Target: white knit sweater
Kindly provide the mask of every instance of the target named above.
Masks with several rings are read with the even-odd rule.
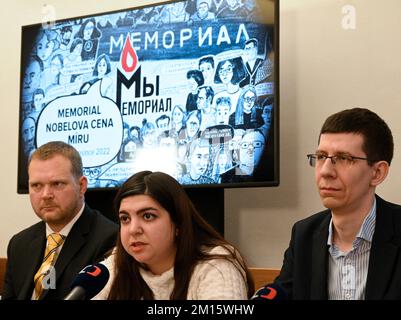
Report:
[[[189,284],[187,296],[187,300],[231,300],[238,299],[247,300],[247,285],[241,272],[229,261],[225,259],[213,259],[200,262],[195,268]],[[155,300],[169,300],[172,291],[174,287],[174,269],[172,268],[160,275],[155,275],[145,269],[140,269],[141,276],[153,292]],[[92,299],[97,300],[105,300],[108,296],[114,276],[114,256],[113,254],[102,262],[108,269],[110,273],[110,277],[104,289]],[[222,247],[214,247],[209,254],[227,254],[227,250]]]

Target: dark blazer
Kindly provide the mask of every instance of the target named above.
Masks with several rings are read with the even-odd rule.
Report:
[[[56,275],[56,288],[48,290],[44,292],[42,298],[46,300],[55,299],[63,299],[68,293],[72,282],[79,272],[87,265],[103,259],[105,253],[115,245],[118,229],[118,225],[113,222],[104,216],[100,212],[90,209],[86,204],[83,213],[73,226],[64,243],[55,265]],[[42,262],[46,243],[46,224],[42,221],[24,230],[13,236],[9,243],[7,251],[8,258],[2,299],[31,299],[34,288],[34,283],[33,279]]]
[[[325,210],[296,223],[293,228],[289,248],[285,251],[283,266],[280,274],[275,281],[275,285],[280,285],[288,295],[290,299],[328,299],[327,278],[329,253],[327,244],[329,223],[331,218],[331,210]],[[389,203],[376,195],[376,224],[371,246],[365,296],[365,300],[380,299],[401,299],[401,205]]]
[[[251,70],[251,68],[248,62],[245,63],[245,68],[246,72],[245,77],[240,83],[240,87],[243,87],[250,84],[251,85],[255,85],[259,83],[256,83],[256,77],[257,69],[261,66],[263,65],[264,60],[260,58],[257,58],[255,62],[254,66]]]

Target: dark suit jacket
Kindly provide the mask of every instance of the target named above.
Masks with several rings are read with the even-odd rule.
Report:
[[[255,83],[256,79],[256,71],[259,67],[263,65],[264,60],[259,58],[257,58],[255,62],[254,66],[251,70],[251,68],[248,62],[245,63],[245,68],[246,72],[245,77],[240,83],[240,87],[243,87],[250,84],[252,85],[256,85],[258,83]]]
[[[275,285],[280,285],[288,295],[290,299],[328,299],[327,277],[328,267],[328,228],[331,216],[330,210],[326,210],[309,217],[294,224],[289,248],[285,251],[283,266],[280,274],[275,281]],[[376,224],[370,254],[365,296],[365,300],[380,299],[401,299],[401,206],[387,202],[376,195]]]
[[[62,299],[67,295],[71,288],[71,284],[79,272],[87,265],[103,259],[105,253],[115,245],[118,229],[118,225],[105,217],[97,211],[90,209],[86,204],[83,213],[73,226],[64,243],[55,265],[56,275],[56,288],[48,290],[43,294],[43,299]],[[33,279],[42,262],[46,243],[46,227],[44,222],[40,222],[28,228],[13,236],[9,243],[7,253],[8,257],[4,285],[4,290],[2,299],[31,299],[34,287]]]

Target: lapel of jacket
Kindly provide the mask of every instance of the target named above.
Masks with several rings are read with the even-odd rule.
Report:
[[[328,211],[326,212],[329,213],[325,216],[319,227],[316,231],[313,236],[312,253],[311,288],[311,299],[314,300],[327,299],[327,266],[328,248],[327,244],[328,234],[328,228],[331,216],[330,212]]]
[[[375,231],[373,237],[369,261],[369,265],[367,278],[365,299],[383,299],[384,297],[389,283],[392,279],[394,264],[396,261],[398,250],[398,246],[392,242],[394,234],[393,215],[393,210],[384,200],[377,196],[376,197],[377,202],[376,211],[376,222]]]
[[[26,272],[24,274],[24,280],[23,285],[18,296],[18,299],[31,299],[33,293],[34,285],[34,277],[42,262],[44,257],[44,253],[46,244],[46,238],[45,223],[41,223],[36,231],[27,248],[27,252],[22,252],[21,254],[26,256],[25,262],[23,267]]]
[[[254,72],[259,68],[263,61],[263,59],[262,61],[259,57],[258,60],[257,58],[253,69],[252,72]]]
[[[86,237],[90,230],[91,215],[89,211],[87,206],[85,204],[85,208],[80,218],[78,219],[68,235],[61,252],[59,258],[56,262],[57,277],[58,279],[68,264],[85,243],[86,241]]]

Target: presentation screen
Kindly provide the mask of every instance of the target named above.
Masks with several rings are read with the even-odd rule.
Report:
[[[28,192],[27,163],[33,151],[49,141],[63,141],[75,147],[82,157],[85,175],[89,180],[89,189],[116,188],[134,173],[143,170],[162,171],[174,176],[184,187],[221,187],[276,186],[279,182],[278,157],[278,36],[278,5],[274,0],[186,0],[78,17],[22,27],[21,54],[18,193]]]

